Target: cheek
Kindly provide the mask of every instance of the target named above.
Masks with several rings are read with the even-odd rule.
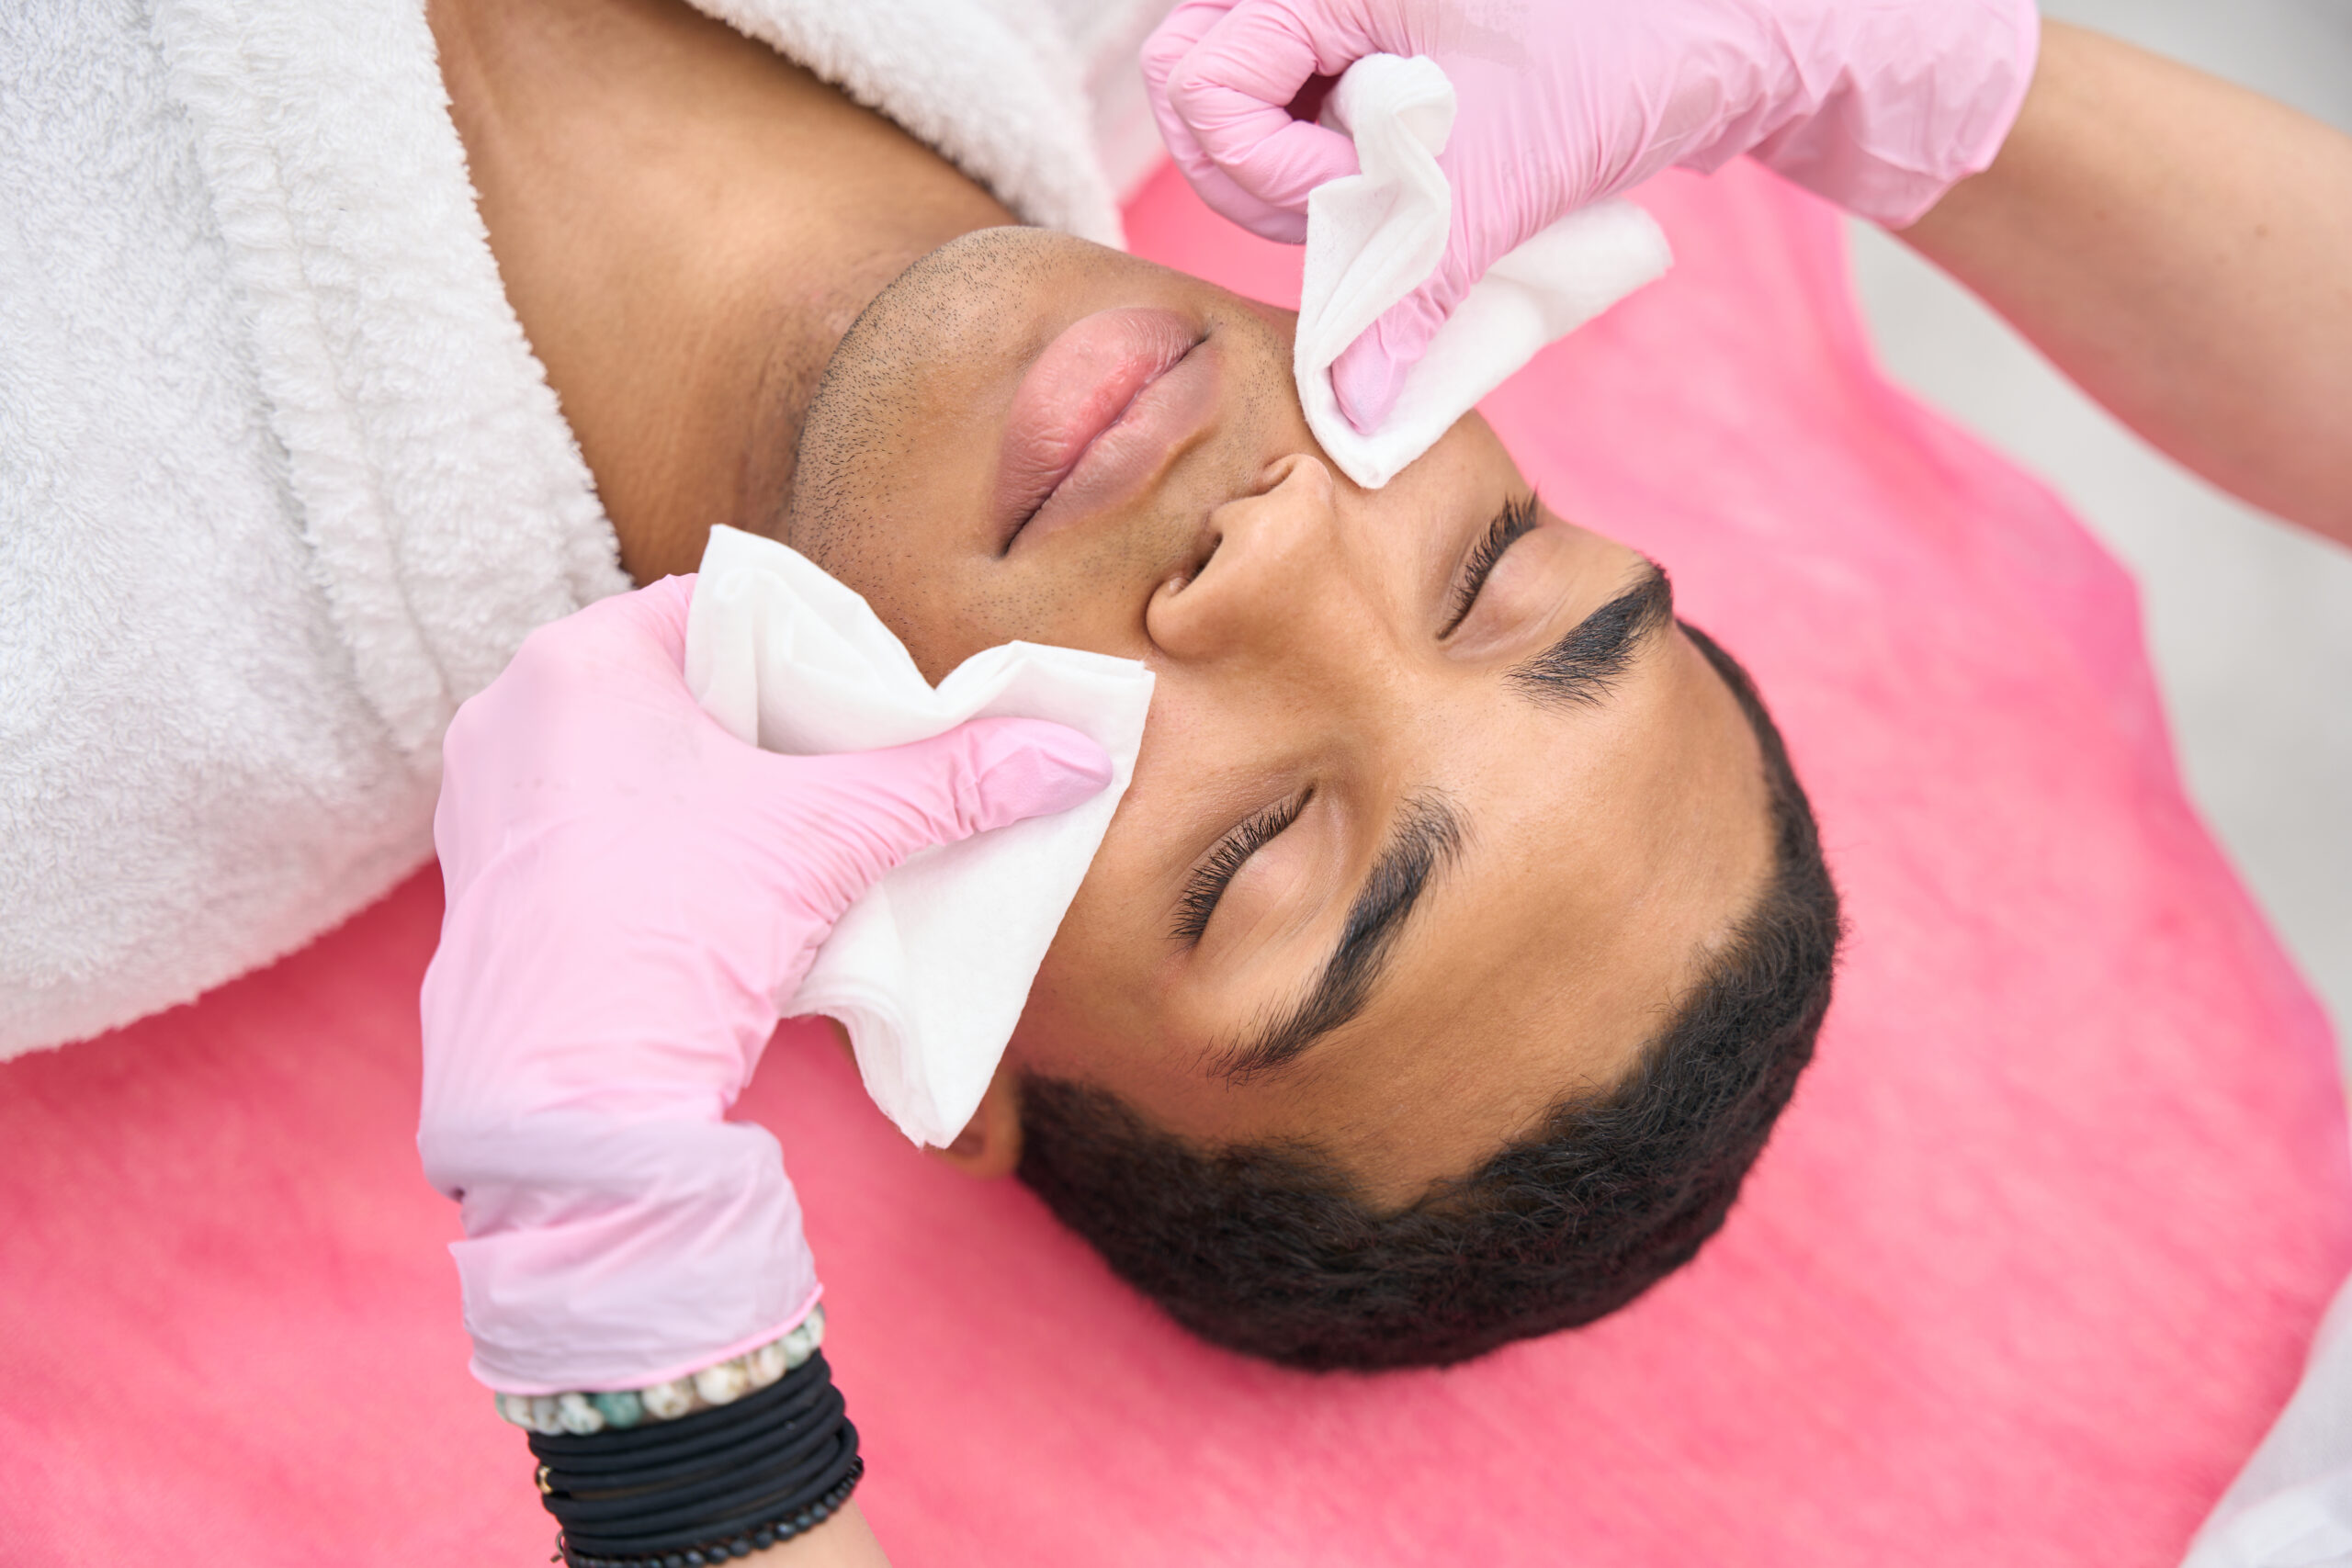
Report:
[[[1006,1054],[1006,1060],[1022,1069],[1054,1077],[1081,1077],[1085,1054],[1083,1042],[1097,1032],[1084,1001],[1089,988],[1084,976],[1071,973],[1072,965],[1058,956],[1060,949],[1049,953],[1033,983]]]
[[[1033,984],[1009,1053],[1020,1066],[1055,1077],[1094,1077],[1102,1059],[1145,1033],[1147,1021],[1137,1000],[1137,976],[1130,970],[1144,948],[1135,930],[1132,889],[1118,875],[1115,841],[1124,836],[1116,824],[1065,917]]]
[[[885,625],[901,640],[926,680],[935,685],[971,656],[1012,641],[1056,642],[1037,626],[1039,601],[1033,585],[1003,581],[989,562],[974,558],[953,540],[933,541],[901,533],[898,548],[861,549],[851,561],[819,558],[819,563],[864,597]]]

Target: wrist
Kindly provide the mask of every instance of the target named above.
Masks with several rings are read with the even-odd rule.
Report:
[[[1788,76],[1776,112],[1759,125],[1747,152],[1778,174],[1861,217],[1897,229],[1916,220],[1958,182],[1989,166],[2017,118],[2033,74],[2041,36],[2032,0],[1998,0],[1994,4],[1875,7],[1841,4],[1821,6],[1804,31],[1783,19],[1777,35],[1807,40],[1811,53],[1782,50]]]
[[[748,1568],[888,1568],[888,1559],[854,1497],[829,1519],[810,1531],[762,1551],[756,1551],[747,1561]]]
[[[669,1568],[673,1564],[712,1564],[752,1556],[810,1534],[846,1507],[865,1471],[855,1431],[820,1352],[813,1352],[769,1386],[682,1417],[586,1433],[534,1433],[530,1438],[543,1504],[559,1523],[558,1556],[571,1568]]]

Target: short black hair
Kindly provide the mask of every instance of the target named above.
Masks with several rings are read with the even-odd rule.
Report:
[[[1300,1368],[1373,1370],[1459,1362],[1517,1339],[1587,1324],[1623,1306],[1692,1257],[1720,1226],[1796,1084],[1828,1005],[1842,920],[1811,810],[1777,730],[1746,671],[1704,633],[1683,626],[1745,710],[1762,753],[1777,848],[1770,880],[1674,1018],[1618,1086],[1556,1105],[1540,1133],[1506,1146],[1469,1177],[1441,1184],[1403,1211],[1380,1213],[1356,1197],[1344,1175],[1311,1150],[1273,1146],[1198,1146],[1150,1124],[1117,1098],[1085,1085],[1024,1076],[1020,1178],[1129,1281],[1199,1337],[1242,1352]]]

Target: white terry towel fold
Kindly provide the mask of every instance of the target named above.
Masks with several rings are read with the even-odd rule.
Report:
[[[0,1057],[93,1034],[192,997],[305,942],[381,894],[427,859],[442,731],[456,705],[497,673],[531,627],[628,585],[590,477],[504,295],[470,189],[421,0],[113,0],[108,5],[0,6]],[[1119,227],[1086,97],[1165,0],[696,0],[923,139],[1028,220],[1116,243]]]
[[[858,594],[786,546],[723,526],[714,529],[702,561],[687,625],[687,682],[700,703],[737,737],[773,750],[806,755],[882,749],[928,738],[975,716],[1049,718],[1088,734],[1112,757],[1114,779],[1104,790],[1074,809],[1014,824],[913,856],[852,904],[784,1012],[832,1016],[847,1025],[866,1089],[878,1106],[916,1143],[944,1147],[969,1122],[1012,1033],[1033,980],[1132,777],[1154,679],[1139,661],[1017,641],[973,655],[933,689],[905,649]]]
[[[379,896],[428,857],[442,730],[457,703],[495,675],[530,628],[627,584],[590,478],[504,296],[475,208],[421,5],[397,0],[119,0],[113,4],[0,7],[0,1057],[83,1036],[179,1001],[297,946]]]
[[[1359,434],[1340,410],[1329,376],[1331,365],[1379,316],[1430,277],[1443,255],[1452,217],[1451,186],[1437,161],[1451,132],[1456,104],[1452,84],[1432,60],[1373,54],[1351,66],[1327,101],[1324,119],[1355,141],[1362,173],[1321,186],[1309,195],[1302,299],[1293,367],[1309,426],[1327,452],[1357,484],[1377,489],[1429,449],[1453,424],[1536,353],[1668,270],[1671,252],[1654,219],[1628,201],[1597,203],[1555,223],[1495,263],[1434,337],[1381,429]]]

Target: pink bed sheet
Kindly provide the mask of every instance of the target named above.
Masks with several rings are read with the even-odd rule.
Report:
[[[975,1184],[916,1155],[862,1101],[846,1064],[806,1030],[787,1030],[746,1105],[787,1147],[831,1289],[834,1357],[874,1463],[864,1503],[899,1563],[2168,1565],[2287,1393],[2320,1305],[2352,1258],[2352,1171],[2326,1024],[2183,798],[2143,658],[2132,586],[2046,490],[1890,389],[1874,373],[1852,309],[1835,220],[1766,175],[1737,171],[1646,192],[1679,255],[1672,276],[1544,357],[1491,400],[1490,415],[1555,507],[1638,543],[1673,569],[1683,609],[1749,661],[1785,724],[1848,895],[1856,937],[1818,1060],[1726,1232],[1694,1266],[1615,1320],[1443,1372],[1313,1378],[1248,1363],[1190,1341],[1118,1284],[1016,1184]],[[30,1564],[527,1564],[549,1549],[523,1442],[465,1375],[447,1207],[415,1169],[415,987],[435,934],[438,884],[428,874],[310,950],[187,1008],[0,1075],[0,1562]],[[1275,298],[1295,287],[1295,255],[1238,237],[1163,177],[1130,212],[1139,250]]]

